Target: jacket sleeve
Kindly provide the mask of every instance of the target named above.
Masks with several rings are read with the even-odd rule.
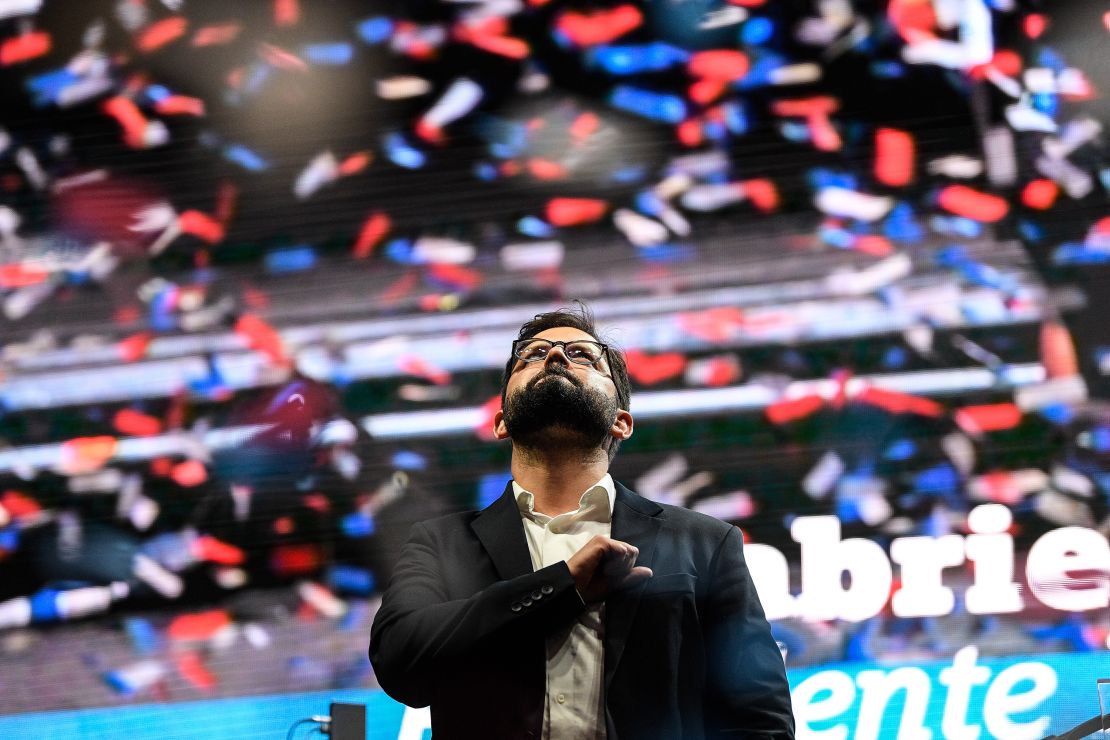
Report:
[[[454,662],[464,659],[482,660],[482,652],[496,650],[523,630],[530,635],[543,634],[574,619],[584,608],[566,562],[559,562],[535,572],[495,583],[467,598],[448,600],[441,557],[434,536],[423,523],[415,525],[401,555],[372,626],[369,655],[379,684],[391,697],[409,706],[420,707],[431,704],[436,683]]]
[[[713,557],[704,623],[705,627],[708,663],[707,692],[705,707],[707,737],[786,740],[794,738],[794,724],[789,687],[781,654],[773,638],[744,559],[741,532],[735,527],[731,527]]]

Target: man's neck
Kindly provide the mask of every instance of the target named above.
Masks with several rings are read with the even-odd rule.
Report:
[[[533,494],[533,510],[552,517],[577,509],[582,495],[589,487],[594,485],[608,472],[609,460],[604,450],[585,451],[579,450],[574,451],[562,450],[546,452],[522,448],[518,446],[513,449],[511,469],[514,480],[523,488]]]

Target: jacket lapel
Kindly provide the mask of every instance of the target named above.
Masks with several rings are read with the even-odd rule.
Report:
[[[489,555],[500,578],[506,580],[534,572],[518,507],[513,494],[512,482],[508,482],[502,496],[481,512],[473,521],[471,525],[478,539]]]
[[[616,496],[611,529],[613,539],[624,541],[637,547],[639,551],[636,565],[651,567],[658,533],[661,522],[657,516],[663,509],[653,502],[635,494],[621,484],[616,483]],[[645,581],[633,588],[610,596],[605,603],[605,637],[604,642],[605,686],[608,687],[622,656],[630,628],[646,583]]]

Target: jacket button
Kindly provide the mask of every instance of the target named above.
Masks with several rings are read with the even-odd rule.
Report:
[[[529,598],[525,597],[527,598],[522,599],[520,603],[525,607],[531,606],[533,604],[533,600]]]
[[[554,590],[552,586],[544,584],[540,589],[543,594],[551,594]]]
[[[521,611],[522,607],[521,603],[515,602],[511,605],[510,609],[514,612],[518,612]]]
[[[531,597],[533,600],[537,600],[541,599],[543,595],[540,590],[536,590],[532,592]]]

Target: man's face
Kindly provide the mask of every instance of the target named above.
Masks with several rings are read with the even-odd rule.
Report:
[[[605,357],[595,366],[575,364],[567,358],[562,347],[555,346],[544,360],[530,363],[517,360],[507,385],[504,408],[495,418],[495,432],[498,438],[511,438],[515,444],[534,449],[562,446],[585,448],[599,448],[614,431],[621,440],[631,434],[631,416],[617,407],[615,386],[609,375],[610,371]],[[557,327],[540,332],[535,338],[558,341],[597,340],[584,331],[569,327]]]

